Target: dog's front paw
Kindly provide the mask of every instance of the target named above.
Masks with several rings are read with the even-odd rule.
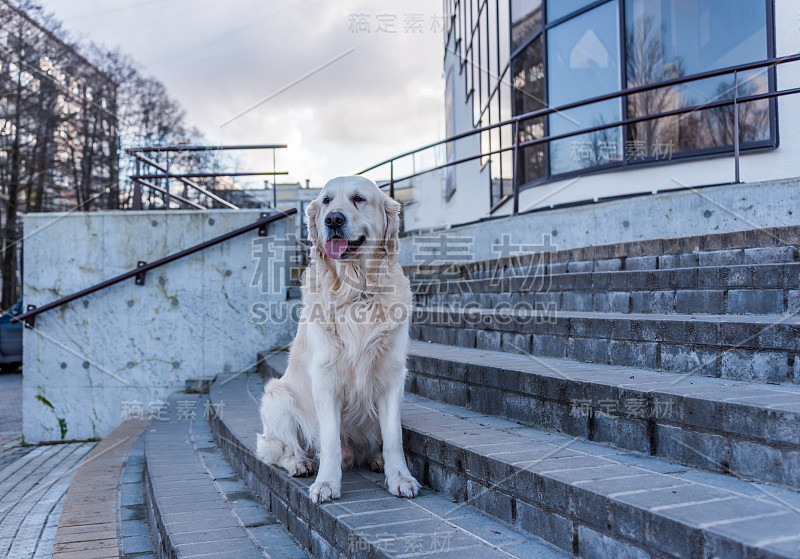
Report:
[[[313,483],[309,489],[309,495],[314,503],[319,504],[339,498],[341,495],[340,483],[331,481],[320,481],[318,480]]]
[[[418,495],[420,489],[420,485],[414,477],[394,477],[392,478],[387,478],[387,486],[390,493],[396,496],[401,497],[412,498]]]

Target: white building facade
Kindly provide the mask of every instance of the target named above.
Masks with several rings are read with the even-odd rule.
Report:
[[[445,55],[447,137],[467,132],[539,110],[547,114],[519,122],[519,142],[541,141],[520,149],[515,159],[513,147],[514,124],[503,125],[438,147],[435,165],[474,158],[412,179],[417,191],[405,217],[406,231],[445,227],[512,213],[515,180],[519,190],[519,212],[648,193],[735,183],[735,137],[738,129],[739,183],[763,183],[800,177],[800,95],[760,98],[733,105],[732,101],[800,87],[800,61],[693,79],[714,71],[795,55],[800,52],[800,0],[446,0]],[[692,80],[552,112],[546,111],[625,90],[685,78]],[[690,108],[696,110],[650,119],[646,117]],[[593,131],[552,140],[548,139],[588,129]]]

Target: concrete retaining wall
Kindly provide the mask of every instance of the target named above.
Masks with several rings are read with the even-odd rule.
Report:
[[[289,343],[296,327],[287,316],[287,288],[280,279],[285,271],[283,241],[293,226],[292,218],[270,225],[270,237],[262,238],[254,231],[147,273],[146,286],[137,286],[131,279],[36,317],[35,329],[24,329],[23,428],[26,443],[104,437],[127,416],[158,414],[160,405],[174,391],[183,389],[186,379],[209,377],[224,371],[240,371],[254,366],[257,352]],[[204,211],[134,212],[106,212],[26,215],[24,225],[24,304],[41,305],[135,268],[139,260],[150,262],[258,220],[260,211]],[[269,312],[283,315],[284,320],[264,320]]]
[[[719,186],[639,197],[532,213],[514,217],[506,217],[429,233],[404,237],[401,241],[401,261],[403,265],[418,265],[457,262],[462,263],[535,252],[547,239],[550,251],[651,239],[683,237],[771,227],[780,227],[800,224],[800,178],[786,180]],[[509,243],[502,242],[505,234]]]

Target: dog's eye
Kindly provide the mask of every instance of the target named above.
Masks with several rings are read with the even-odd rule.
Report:
[[[327,205],[328,204],[331,202],[330,197],[327,197],[327,196],[323,198],[322,203]]]
[[[355,203],[364,202],[365,200],[361,195],[357,194],[356,194],[353,199],[353,200]]]

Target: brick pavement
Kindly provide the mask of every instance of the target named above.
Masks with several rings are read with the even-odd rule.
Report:
[[[18,458],[21,453],[22,417],[21,405],[22,391],[22,375],[18,373],[12,374],[0,374],[0,469],[8,463]]]
[[[22,415],[21,410],[22,374],[0,374],[0,557],[11,559],[30,559],[88,557],[118,557],[117,502],[121,468],[131,448],[145,427],[142,422],[126,422],[101,443],[73,443],[32,447],[22,445]],[[139,555],[132,549],[135,542],[131,539],[131,556]],[[102,527],[109,528],[101,534],[97,531]],[[97,549],[102,549],[104,553],[97,555]],[[122,500],[132,498],[126,494]]]
[[[83,459],[96,443],[72,443],[36,447],[21,455],[0,469],[0,556],[16,559],[51,557],[56,528],[66,492],[74,475]]]
[[[122,468],[130,451],[146,427],[147,421],[129,420],[124,422],[94,448],[75,475],[66,497],[55,537],[52,559],[91,559],[118,558],[120,554],[118,530],[118,490]]]
[[[13,559],[34,559],[49,558],[52,553],[55,532],[66,492],[75,470],[75,466],[94,444],[75,444],[34,447],[22,447],[22,415],[21,410],[22,374],[9,374],[0,374],[0,555]]]

